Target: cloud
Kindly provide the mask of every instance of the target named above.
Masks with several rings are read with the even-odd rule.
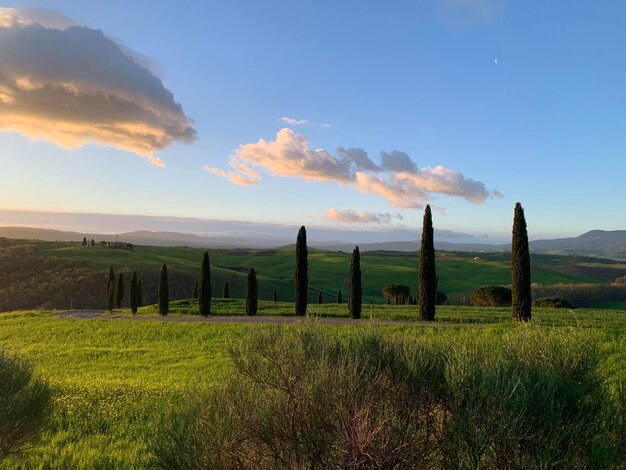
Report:
[[[300,119],[288,117],[282,117],[277,120],[284,124],[292,126],[316,126],[324,128],[330,128],[332,124],[326,123],[322,123],[318,124],[311,121],[307,119]]]
[[[88,143],[95,143],[133,152],[160,166],[165,165],[154,153],[171,145],[174,141],[191,142],[196,139],[196,132],[169,90],[163,84],[144,64],[139,55],[119,45],[100,31],[76,25],[69,19],[55,12],[37,9],[0,9],[0,131],[17,131],[30,138],[48,140],[63,148],[76,148]]]
[[[326,217],[327,221],[350,224],[367,224],[371,223],[382,224],[389,224],[393,219],[404,220],[401,214],[379,213],[364,211],[346,210],[339,210],[331,207],[326,213]]]
[[[434,193],[463,198],[472,203],[483,204],[488,197],[501,197],[498,191],[489,191],[482,182],[471,179],[456,171],[441,166],[420,168],[403,152],[382,152],[380,165],[372,161],[363,149],[340,147],[334,155],[323,149],[311,149],[308,139],[304,135],[296,133],[286,127],[277,133],[275,142],[261,139],[255,143],[241,145],[229,158],[230,171],[204,166],[203,170],[226,178],[236,184],[256,185],[261,179],[260,170],[274,176],[300,178],[311,181],[332,182],[344,186],[350,186],[362,193],[380,196],[386,200],[392,208],[422,208]]]

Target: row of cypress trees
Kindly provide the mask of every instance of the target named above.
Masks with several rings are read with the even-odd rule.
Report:
[[[531,319],[531,305],[530,260],[526,222],[522,206],[519,202],[515,205],[511,254],[513,319],[527,321]],[[433,321],[435,317],[438,279],[436,272],[434,242],[434,233],[431,208],[427,205],[424,213],[420,254],[417,303],[420,316],[423,321]],[[308,300],[308,254],[306,229],[303,225],[298,232],[296,244],[295,277],[295,313],[299,316],[306,315]],[[359,246],[352,253],[349,284],[348,308],[351,317],[357,319],[361,317],[362,303],[362,288]],[[209,254],[205,252],[202,260],[200,281],[194,287],[194,297],[198,298],[199,313],[204,316],[210,315],[212,295]],[[258,288],[255,269],[250,268],[247,277],[245,302],[247,315],[256,315],[258,308]],[[123,298],[123,273],[118,274],[117,290],[112,267],[109,274],[107,309],[111,311],[115,303],[119,309]],[[167,265],[162,265],[158,287],[158,302],[160,315],[166,315],[169,311],[169,291],[167,275]],[[133,272],[130,291],[130,302],[133,315],[141,304],[141,281],[137,280],[136,272]],[[225,282],[224,297],[229,298],[229,285]],[[342,303],[341,291],[338,291],[337,302]],[[318,296],[318,303],[322,303],[321,291]],[[277,302],[277,291],[272,298]]]
[[[529,246],[526,221],[523,208],[518,201],[515,206],[512,236],[511,261],[512,283],[512,311],[513,319],[520,321],[529,321],[531,317],[531,309],[532,303],[531,294],[530,261]],[[423,321],[433,321],[435,316],[438,278],[436,274],[434,242],[434,234],[431,209],[428,204],[425,209],[423,223],[420,256],[418,287],[418,310]]]
[[[114,308],[121,308],[124,295],[124,279],[123,272],[120,272],[116,283],[114,272],[112,267],[110,267],[109,276],[107,286],[107,296],[106,309],[111,312],[112,312]],[[138,278],[137,273],[134,271],[131,277],[129,293],[129,302],[132,314],[136,314],[138,307],[143,306],[143,299],[141,282]]]

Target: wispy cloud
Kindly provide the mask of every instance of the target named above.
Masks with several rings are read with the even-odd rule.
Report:
[[[395,220],[403,220],[404,218],[401,214],[379,213],[369,211],[341,210],[331,208],[326,212],[325,217],[327,221],[350,224],[368,224],[372,223],[379,224],[388,224]]]
[[[63,148],[76,148],[88,143],[95,143],[134,152],[158,166],[164,166],[164,162],[154,156],[155,152],[169,146],[175,141],[192,142],[196,136],[196,132],[171,93],[144,64],[139,55],[121,46],[98,30],[75,25],[71,20],[55,12],[38,9],[14,9],[2,8],[0,15],[0,131],[17,131],[30,138],[48,140]]]
[[[275,141],[266,141],[262,139],[255,143],[241,145],[229,158],[230,171],[203,166],[204,171],[225,177],[235,184],[256,185],[261,179],[261,170],[275,176],[300,178],[311,181],[332,182],[345,186],[350,186],[360,192],[384,197],[392,208],[421,208],[429,199],[431,194],[441,194],[460,197],[476,204],[482,204],[490,197],[501,197],[500,192],[488,190],[482,182],[469,178],[458,172],[441,166],[418,168],[406,153],[396,151],[381,153],[380,163],[375,163],[362,148],[339,148],[335,156],[324,149],[311,149],[307,138],[285,127],[278,132]]]
[[[332,124],[326,123],[316,123],[311,121],[307,119],[300,119],[288,117],[280,117],[277,121],[287,125],[294,126],[315,126],[325,128],[330,128]]]

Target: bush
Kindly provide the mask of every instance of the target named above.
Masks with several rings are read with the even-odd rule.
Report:
[[[231,347],[234,370],[220,384],[202,393],[195,393],[195,402],[163,429],[157,453],[164,468],[222,469],[233,468],[546,468],[557,462],[564,468],[598,468],[607,463],[596,459],[602,444],[610,441],[603,416],[615,415],[597,372],[597,348],[579,333],[541,332],[526,326],[494,341],[480,343],[468,340],[451,348],[443,339],[397,339],[373,332],[350,337],[340,337],[306,323],[291,328],[275,327],[251,330],[241,343]]]
[[[486,286],[474,290],[471,295],[471,303],[473,306],[488,307],[506,307],[511,306],[512,298],[511,289],[501,286]]]
[[[571,309],[576,308],[566,300],[561,298],[555,297],[544,297],[538,299],[533,302],[533,307],[548,308],[558,308]]]
[[[19,358],[8,355],[0,350],[0,463],[9,455],[17,453],[22,450],[36,437],[42,428],[51,409],[51,391],[46,381],[34,376],[32,365]]]
[[[389,284],[382,288],[383,297],[386,299],[390,299],[394,301],[403,297],[408,298],[410,295],[410,287],[405,285],[395,284]]]
[[[436,305],[448,305],[450,304],[447,296],[444,292],[438,291],[436,293]]]

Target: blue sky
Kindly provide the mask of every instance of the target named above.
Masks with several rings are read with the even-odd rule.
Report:
[[[7,8],[42,8],[60,13],[82,26],[102,30],[108,37],[145,58],[197,132],[197,140],[186,143],[176,138],[153,154],[166,164],[165,169],[101,141],[72,150],[16,132],[0,132],[0,209],[170,216],[375,229],[391,232],[399,225],[418,229],[426,201],[434,207],[435,227],[501,239],[509,236],[515,201],[524,204],[531,238],[577,235],[591,229],[625,229],[626,109],[625,3],[621,2],[520,2],[489,0],[434,0],[418,2],[253,1],[159,2],[124,2],[16,1]],[[405,151],[420,169],[440,167],[485,185],[481,198],[430,191],[414,203],[398,203],[371,190],[326,176],[313,180],[275,169],[285,161],[259,165],[257,145],[249,150],[254,155],[240,158],[260,177],[255,185],[238,185],[218,175],[201,171],[202,166],[233,172],[229,159],[241,145],[277,141],[277,132],[284,128],[306,137],[311,150],[324,149],[334,159],[338,147],[363,149],[377,166],[380,152]],[[351,224],[328,220],[328,209],[352,216]],[[308,125],[289,125],[278,121],[283,116],[312,122]]]

